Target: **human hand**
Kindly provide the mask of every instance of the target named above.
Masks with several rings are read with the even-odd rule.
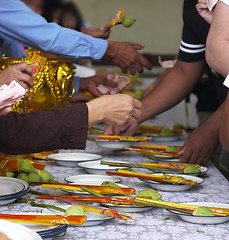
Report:
[[[117,94],[115,95],[105,95],[96,99],[93,100],[87,103],[89,115],[89,126],[91,126],[99,122],[104,122],[108,124],[109,125],[117,127],[122,127],[127,124],[131,124],[135,122],[137,120],[134,120],[140,116],[140,111],[141,103],[137,100],[133,98],[130,96],[123,94]]]
[[[106,54],[112,58],[113,63],[117,65],[121,68],[122,72],[127,73],[128,69],[132,75],[135,75],[138,71],[139,73],[143,72],[143,67],[145,67],[150,70],[152,66],[148,61],[148,60],[143,57],[137,50],[140,50],[144,48],[144,45],[140,44],[137,44],[129,42],[119,42],[109,41],[108,43],[108,47],[106,53]]]
[[[80,85],[80,90],[86,90],[90,92],[90,93],[96,97],[102,96],[103,94],[96,88],[101,84],[109,87],[116,88],[117,88],[118,84],[112,81],[107,79],[107,78],[103,76],[96,75],[88,78],[82,79],[81,78]]]
[[[198,0],[198,3],[196,4],[196,8],[200,16],[206,20],[204,21],[206,21],[210,24],[211,24],[213,17],[214,13],[214,9],[211,10],[213,11],[209,11],[207,3],[207,0]]]
[[[185,142],[183,147],[181,151],[177,153],[181,155],[181,162],[197,164],[203,165],[207,163],[210,159],[215,150],[216,147],[218,142],[218,136],[216,136],[212,135],[210,130],[208,126],[204,125],[202,125],[191,133],[191,134]]]
[[[0,110],[0,116],[2,116],[6,115],[12,111],[11,107],[6,107]]]
[[[100,38],[105,39],[109,38],[110,32],[110,30],[105,32],[102,31],[102,28],[95,28],[91,27],[89,28],[85,28],[87,29],[83,30],[83,33],[91,36],[96,38]]]
[[[0,74],[0,85],[6,84],[7,85],[8,85],[14,80],[18,82],[23,88],[28,89],[28,88],[33,86],[33,72],[32,68],[26,63],[24,62],[19,64],[10,66],[3,70]]]

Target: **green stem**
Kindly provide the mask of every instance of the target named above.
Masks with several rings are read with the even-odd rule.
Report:
[[[51,195],[47,193],[42,193],[42,192],[32,190],[29,192],[35,195]]]
[[[89,193],[98,197],[105,197],[105,196],[98,193],[84,186],[81,186],[81,189],[84,191]]]
[[[66,210],[62,208],[51,205],[42,204],[32,203],[31,202],[31,206],[36,207],[41,207],[49,209],[52,209],[66,213],[65,212]]]

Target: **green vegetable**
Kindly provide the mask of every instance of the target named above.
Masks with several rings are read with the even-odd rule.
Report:
[[[110,181],[106,181],[102,183],[101,186],[112,187],[120,188],[118,185]]]
[[[55,178],[50,174],[50,173],[45,170],[43,170],[40,172],[40,176],[41,176],[43,182],[49,182]]]
[[[78,206],[72,206],[70,207],[65,211],[65,215],[68,216],[72,215],[75,216],[84,216],[85,214],[84,210],[80,207]]]
[[[151,189],[144,189],[146,190],[141,190],[137,195],[137,197],[151,197],[153,201],[154,200],[159,200],[162,196],[162,195],[155,191]]]
[[[25,181],[29,183],[30,182],[29,179],[29,175],[26,173],[22,172],[21,171],[17,177],[18,178]]]
[[[14,173],[9,171],[6,172],[6,177],[14,177]]]
[[[144,89],[137,89],[139,90],[135,91],[134,96],[135,99],[140,100],[141,97],[144,91]]]
[[[40,182],[42,179],[40,175],[34,172],[32,173],[30,173],[28,177],[30,182]]]
[[[179,123],[175,123],[173,126],[173,130],[179,130],[184,129],[184,126],[183,125]]]
[[[24,172],[29,173],[35,172],[35,170],[36,170],[32,164],[33,163],[31,163],[28,161],[21,161],[23,162],[19,163],[19,170]]]
[[[172,130],[171,130],[168,128],[163,128],[160,134],[162,136],[175,136],[175,135]]]
[[[200,171],[201,170],[193,165],[189,165],[184,169],[184,173],[199,173]]]
[[[215,215],[208,207],[200,206],[202,207],[198,207],[193,213],[194,216],[215,216]]]
[[[137,19],[132,18],[134,17],[128,16],[124,16],[122,20],[122,25],[126,27],[131,27],[133,25],[136,20]]]
[[[168,152],[172,152],[177,153],[178,151],[179,150],[175,147],[171,146],[172,147],[169,147],[164,151]]]

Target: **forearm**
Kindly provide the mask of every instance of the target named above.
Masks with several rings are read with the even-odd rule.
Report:
[[[229,72],[229,56],[228,51],[229,53],[229,30],[227,26],[228,26],[229,22],[228,13],[229,15],[229,6],[228,6],[223,3],[219,1],[217,5],[215,10],[213,19],[208,37],[207,41],[206,54],[206,58],[209,65],[210,66],[217,72],[223,75],[223,76],[227,76],[228,72]]]
[[[102,58],[106,51],[107,47],[107,41],[99,39],[94,38],[88,35],[69,29],[60,27],[59,25],[52,23],[47,23],[45,19],[31,11],[25,4],[18,0],[8,0],[1,2],[0,11],[0,26],[1,30],[0,34],[1,38],[6,39],[10,41],[15,42],[37,49],[51,52],[55,54],[60,54],[65,56],[76,57],[90,57],[98,60]]]
[[[33,112],[21,115],[15,112],[12,112],[4,116],[0,117],[0,152],[11,154],[20,154],[58,149],[84,149],[86,145],[88,126],[88,110],[85,104],[78,105],[69,107],[62,110],[42,111]]]
[[[184,98],[186,97],[188,93],[192,90],[202,74],[204,69],[204,63],[205,62],[201,61],[194,63],[182,63],[182,67],[180,66],[180,62],[178,61],[174,68],[167,70],[163,77],[160,81],[155,87],[151,93],[141,100],[142,104],[141,112],[141,116],[138,120],[139,124],[140,123],[147,119],[156,115],[172,107],[178,103]],[[195,68],[186,69],[190,64]],[[195,71],[196,66],[198,66],[197,70]]]
[[[226,98],[222,113],[222,119],[220,127],[220,139],[221,143],[226,150],[229,151],[229,120],[229,110],[228,112],[229,106],[229,94],[227,94],[227,98]]]

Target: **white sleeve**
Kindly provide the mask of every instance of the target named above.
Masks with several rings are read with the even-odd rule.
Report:
[[[74,64],[75,68],[76,67],[74,76],[76,76],[82,78],[86,78],[91,77],[95,75],[96,75],[96,70],[85,66]]]
[[[222,2],[229,6],[229,0],[219,0]]]

